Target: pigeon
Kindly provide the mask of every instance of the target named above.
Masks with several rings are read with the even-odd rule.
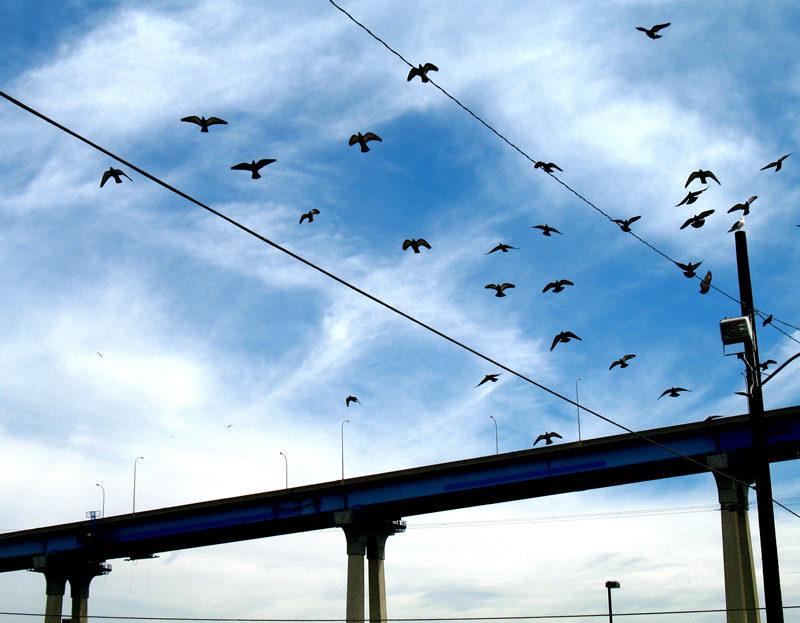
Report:
[[[624,219],[614,219],[614,222],[618,224],[623,232],[631,232],[630,225],[641,218],[641,216],[635,216],[628,219],[622,220]]]
[[[728,231],[728,233],[736,231],[744,227],[745,222],[745,218],[743,215],[741,218],[734,223]]]
[[[556,438],[563,439],[561,435],[556,432],[546,432],[546,433],[539,435],[535,441],[533,445],[535,446],[538,442],[543,440],[545,441],[545,445],[549,445],[553,444],[552,438]]]
[[[728,210],[728,213],[731,213],[737,210],[743,210],[743,216],[749,215],[750,210],[750,204],[757,199],[757,196],[752,196],[743,203],[739,203],[735,205]]]
[[[360,132],[351,136],[349,140],[349,145],[351,146],[357,143],[361,146],[361,152],[367,152],[371,150],[367,145],[368,141],[376,140],[377,141],[382,142],[381,138],[372,132],[368,132],[364,134]]]
[[[699,179],[702,184],[706,184],[708,178],[712,179],[719,184],[720,184],[719,180],[716,177],[713,172],[706,170],[700,170],[692,172],[689,176],[685,184],[685,189],[694,179]]]
[[[547,173],[553,173],[554,168],[555,169],[563,172],[563,170],[555,164],[551,162],[546,163],[542,161],[538,161],[534,164],[534,168],[541,168]]]
[[[475,386],[473,387],[478,387],[487,382],[497,382],[498,380],[498,376],[502,373],[495,373],[493,374],[486,374],[484,378]]]
[[[320,213],[319,209],[313,208],[310,211],[301,215],[299,222],[301,224],[306,220],[313,223],[314,216]]]
[[[555,228],[548,226],[550,225],[544,224],[546,225],[538,225],[530,227],[535,228],[542,230],[542,234],[545,236],[551,236],[551,233],[557,233],[563,235],[562,233]]]
[[[180,118],[180,121],[195,123],[201,127],[201,132],[206,133],[208,132],[208,126],[216,124],[227,124],[227,122],[217,117],[213,116],[207,119],[204,117],[199,117],[195,115]]]
[[[132,181],[130,177],[121,170],[111,167],[106,171],[104,172],[101,180],[100,187],[102,187],[112,176],[114,180],[117,184],[122,183],[121,175]]]
[[[232,170],[245,170],[251,172],[251,179],[259,179],[261,176],[258,171],[265,166],[276,161],[275,159],[262,159],[258,161],[253,160],[251,163],[242,162],[231,167]]]
[[[712,278],[712,274],[711,271],[708,271],[705,277],[701,280],[700,287],[700,293],[705,294],[709,291]]]
[[[790,153],[779,158],[779,159],[764,166],[761,170],[765,170],[769,168],[774,167],[777,173],[782,167],[782,161],[786,158],[792,154]]]
[[[545,292],[552,288],[554,293],[560,292],[564,290],[564,286],[569,285],[574,285],[574,283],[566,279],[562,279],[557,281],[548,283],[541,292]]]
[[[420,253],[419,247],[423,247],[428,249],[432,249],[430,245],[425,239],[407,239],[403,241],[402,250],[407,250],[410,246],[414,253]]]
[[[695,269],[699,267],[702,263],[702,261],[693,264],[688,261],[685,265],[678,262],[675,262],[680,269],[684,271],[683,273],[688,279],[696,276]]]
[[[502,284],[488,284],[484,287],[487,289],[492,289],[496,290],[495,297],[505,297],[506,295],[503,290],[516,287],[511,283],[504,283]]]
[[[346,398],[346,406],[349,407],[351,403],[356,403],[360,404],[360,403],[357,397],[351,395]]]
[[[419,76],[424,84],[431,80],[426,76],[429,71],[438,71],[438,67],[431,63],[427,61],[424,65],[420,64],[418,66],[411,69],[408,74],[407,81],[411,81],[415,76]]]
[[[698,198],[701,193],[705,191],[709,187],[706,187],[696,191],[690,191],[685,198],[680,201],[676,206],[677,207],[683,205],[689,205],[695,202]]]
[[[773,319],[773,314],[771,314],[763,320],[762,325],[763,326],[765,326],[771,323]]]
[[[572,339],[576,339],[582,342],[582,339],[573,333],[569,331],[564,331],[556,335],[551,345],[550,350],[552,351],[559,342],[563,342],[564,343],[568,342]]]
[[[759,363],[759,367],[762,371],[766,371],[768,369],[769,365],[773,365],[778,363],[774,360],[770,359],[767,360]]]
[[[713,209],[711,210],[704,211],[688,219],[681,225],[680,229],[683,229],[690,225],[694,228],[698,228],[702,227],[705,223],[705,219],[715,211]]]
[[[609,368],[609,370],[618,365],[622,368],[628,367],[630,364],[627,363],[627,361],[635,357],[635,354],[627,354],[619,359],[613,362]]]
[[[659,399],[664,396],[667,395],[671,397],[677,397],[681,394],[679,392],[692,391],[687,389],[679,387],[671,387],[663,392],[659,397]]]
[[[641,26],[635,27],[635,29],[645,33],[648,37],[655,40],[664,36],[656,33],[661,30],[669,26],[672,23],[665,23],[663,24],[657,24],[648,29],[649,28],[639,27]]]
[[[502,253],[507,253],[509,249],[516,249],[516,247],[502,243],[500,243],[492,249],[487,253],[485,254],[490,254],[498,250],[504,252]]]

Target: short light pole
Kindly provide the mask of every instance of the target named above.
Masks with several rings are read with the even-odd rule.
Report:
[[[495,432],[496,450],[496,454],[499,454],[499,448],[498,431],[498,427],[497,423],[495,419],[492,415],[488,416],[491,418],[494,423]]]
[[[288,488],[288,459],[284,453],[283,452],[279,452],[279,454],[283,456],[285,463],[285,488]]]
[[[135,514],[136,490],[136,480],[137,466],[138,460],[143,460],[145,457],[140,456],[135,459],[134,463],[133,482],[133,496],[132,511],[132,515]]]
[[[608,596],[608,605],[609,619],[609,623],[612,623],[613,619],[612,610],[612,603],[611,590],[620,588],[620,583],[617,581],[607,581],[605,585],[606,585]]]
[[[579,445],[581,442],[581,436],[580,413],[580,409],[578,391],[578,382],[583,380],[580,376],[576,379],[575,386],[576,403],[577,415],[578,433]]]
[[[102,492],[102,504],[101,517],[105,517],[105,511],[104,513],[105,505],[105,491],[104,487],[100,484],[96,482],[96,486],[100,487]]]
[[[342,421],[341,428],[341,477],[344,481],[344,424],[350,422],[349,418]]]

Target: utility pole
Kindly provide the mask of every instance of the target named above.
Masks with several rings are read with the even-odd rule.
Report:
[[[755,324],[755,315],[745,230],[735,231],[736,254],[742,315],[748,318],[752,329],[752,341],[745,340],[744,360],[746,369],[748,403],[751,426],[751,436],[762,560],[766,614],[768,623],[784,623],[782,601],[770,469],[766,449],[766,430],[764,420],[764,408]]]

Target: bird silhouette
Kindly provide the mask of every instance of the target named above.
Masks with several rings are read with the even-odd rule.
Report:
[[[627,354],[619,359],[613,362],[609,368],[609,370],[618,365],[622,368],[628,367],[630,364],[627,363],[627,361],[635,357],[635,354]]]
[[[502,373],[495,373],[491,374],[486,374],[484,378],[475,386],[473,387],[478,387],[482,385],[487,382],[497,382],[498,380],[498,376]]]
[[[757,196],[752,196],[743,203],[739,203],[730,208],[727,212],[731,213],[738,210],[743,210],[743,216],[748,215],[750,211],[750,207],[751,203],[757,199]]]
[[[706,187],[696,191],[690,191],[685,198],[675,206],[677,207],[683,205],[689,205],[697,201],[700,194],[705,191],[709,187]]]
[[[705,294],[709,291],[712,278],[712,274],[711,271],[708,271],[705,277],[701,280],[700,285],[700,293]]]
[[[360,145],[361,153],[371,151],[367,144],[368,141],[377,141],[382,142],[382,140],[379,136],[372,132],[367,132],[364,135],[360,132],[351,136],[349,140],[349,145],[351,146],[357,143]]]
[[[554,168],[559,171],[563,171],[560,167],[555,164],[551,162],[546,163],[542,161],[538,161],[534,164],[534,168],[542,168],[545,172],[549,173],[553,173]]]
[[[548,283],[541,292],[547,292],[550,288],[555,294],[564,290],[564,286],[569,285],[571,286],[575,284],[567,279],[561,279],[556,281]]]
[[[561,342],[566,343],[574,339],[581,341],[583,340],[573,333],[569,331],[563,331],[556,335],[550,348],[551,352],[557,344]]]
[[[618,224],[623,232],[631,232],[630,225],[641,218],[641,216],[635,216],[628,219],[614,219],[614,222]]]
[[[719,184],[720,183],[714,173],[708,170],[704,170],[700,169],[691,173],[688,178],[685,184],[685,189],[694,179],[699,179],[702,184],[706,184],[708,178],[712,179]]]
[[[106,171],[104,172],[101,180],[100,187],[102,187],[109,180],[107,179],[113,178],[116,183],[122,183],[121,177],[123,176],[132,181],[130,177],[121,170],[111,167]]]
[[[790,153],[779,158],[779,159],[764,166],[761,170],[766,170],[766,169],[774,167],[777,173],[782,167],[782,163],[784,159],[791,155]]]
[[[650,29],[639,26],[634,28],[639,31],[644,32],[648,37],[655,40],[664,36],[656,33],[661,30],[669,26],[672,23],[665,23],[663,24],[659,24],[653,25]]]
[[[556,432],[547,432],[538,436],[533,445],[535,446],[538,442],[543,440],[545,441],[545,445],[549,445],[553,444],[552,438],[556,438],[563,439],[561,435]]]
[[[688,262],[685,264],[675,262],[680,269],[684,271],[683,273],[687,278],[691,278],[696,276],[695,270],[702,264],[702,261],[695,263]]]
[[[313,208],[310,211],[301,215],[299,222],[301,224],[306,220],[313,223],[314,216],[320,213],[319,209]]]
[[[349,407],[351,403],[356,403],[360,404],[359,399],[356,397],[351,395],[346,397],[346,406]]]
[[[662,392],[658,399],[666,395],[673,397],[679,397],[680,392],[692,391],[687,389],[679,387],[672,387]]]
[[[530,228],[536,228],[542,230],[542,234],[545,236],[551,236],[551,233],[557,233],[563,235],[560,231],[555,228],[548,226],[550,225],[544,224],[546,225],[535,225]]]
[[[681,225],[680,229],[683,229],[690,225],[694,228],[698,228],[702,227],[705,223],[705,219],[713,213],[714,213],[714,209],[710,210],[704,211],[688,219]]]
[[[424,239],[405,239],[402,245],[402,249],[407,250],[410,246],[414,253],[420,253],[420,247],[431,249],[430,244]]]
[[[745,223],[745,218],[743,215],[741,218],[734,223],[728,231],[728,233],[736,231],[744,227]]]
[[[200,117],[193,115],[179,119],[183,122],[190,122],[200,126],[200,131],[207,134],[209,125],[222,124],[227,124],[227,122],[220,118],[212,116],[207,119],[204,117]]]
[[[265,166],[274,162],[277,160],[268,158],[266,159],[261,159],[258,161],[252,160],[251,163],[242,162],[231,167],[232,170],[240,170],[251,171],[251,179],[258,179],[261,177],[259,170]]]
[[[771,314],[765,318],[762,323],[762,326],[765,326],[771,323],[773,319],[773,314]]]
[[[778,363],[774,360],[770,359],[767,360],[759,363],[759,367],[762,371],[766,371],[768,369],[769,365],[774,365]]]
[[[504,252],[502,253],[507,253],[509,249],[515,249],[517,248],[510,245],[502,243],[500,243],[488,252],[485,254],[490,254],[498,250]]]
[[[511,283],[504,283],[502,284],[488,284],[484,287],[487,289],[494,289],[496,292],[495,297],[505,297],[506,295],[503,290],[516,287]]]
[[[430,71],[438,71],[438,67],[436,67],[433,63],[428,62],[424,64],[419,64],[418,66],[411,69],[408,74],[407,81],[411,81],[415,76],[419,76],[424,84],[430,81],[426,74]]]

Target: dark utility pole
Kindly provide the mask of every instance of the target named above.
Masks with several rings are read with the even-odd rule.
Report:
[[[752,342],[745,341],[744,361],[746,366],[747,392],[751,426],[751,437],[762,561],[766,613],[768,623],[784,623],[782,602],[770,469],[766,449],[766,431],[764,421],[764,409],[755,325],[755,317],[747,247],[745,230],[737,230],[735,234],[736,251],[741,308],[742,315],[748,318],[753,332]]]

